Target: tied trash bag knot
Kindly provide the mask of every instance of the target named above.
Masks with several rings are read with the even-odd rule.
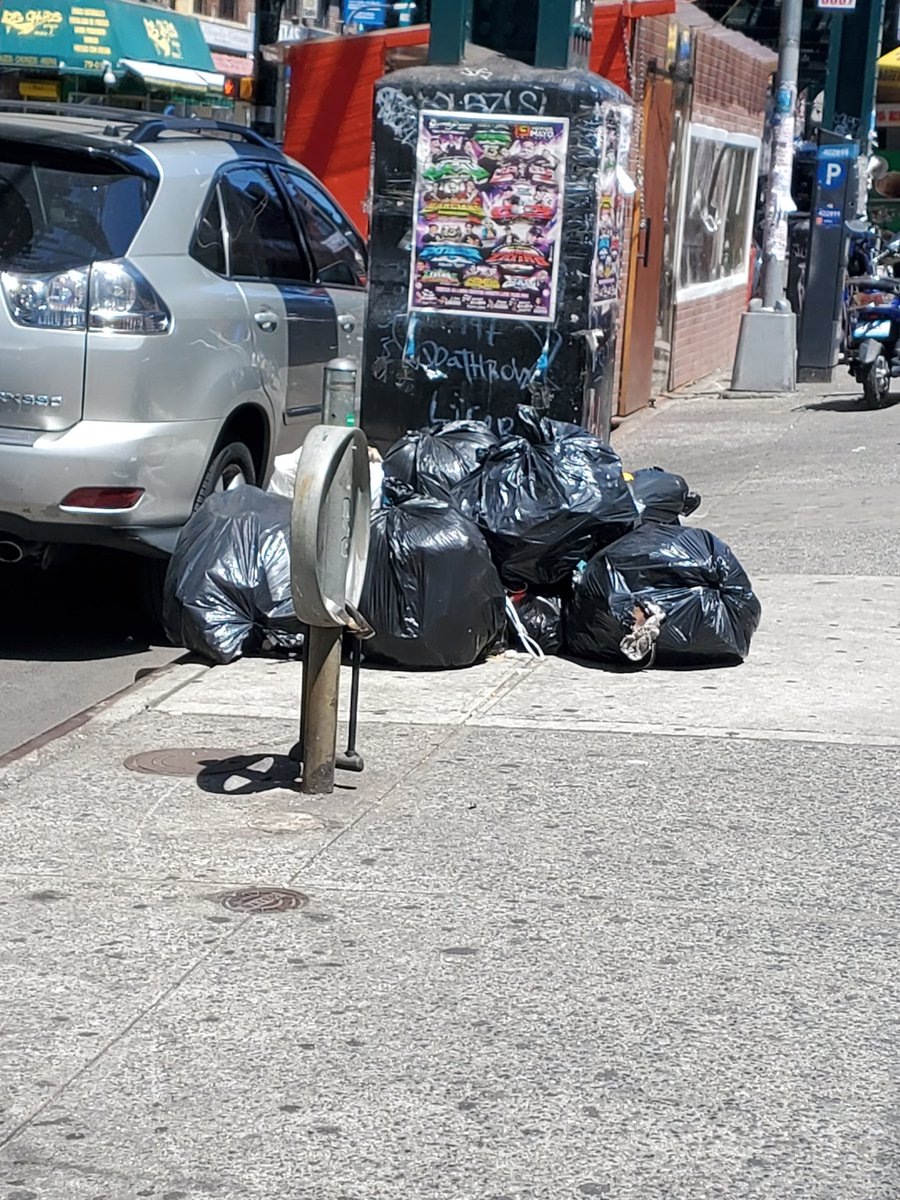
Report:
[[[663,623],[666,619],[666,613],[660,606],[648,600],[638,601],[634,611],[634,628],[624,636],[619,646],[624,656],[631,662],[651,665],[655,654],[655,648]]]
[[[453,498],[463,513],[478,525],[485,537],[504,584],[512,590],[524,588],[553,589],[565,584],[580,559],[588,557],[635,526],[641,511],[624,473],[620,458],[609,446],[578,426],[552,420],[529,406],[518,406],[515,434],[483,455],[479,470],[453,488]]]
[[[393,444],[384,457],[384,476],[398,479],[410,485],[416,492],[445,500],[449,499],[452,488],[479,468],[480,457],[499,444],[499,440],[486,423],[473,420],[459,420],[434,425],[428,428],[408,433]]]

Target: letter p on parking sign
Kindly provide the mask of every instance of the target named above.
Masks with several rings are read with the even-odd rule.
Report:
[[[843,187],[847,165],[846,161],[830,159],[819,160],[817,169],[819,188],[826,190],[837,190]]]

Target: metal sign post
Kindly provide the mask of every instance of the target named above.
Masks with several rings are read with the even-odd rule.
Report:
[[[323,414],[341,419],[341,424],[315,426],[306,437],[298,465],[291,521],[291,568],[294,609],[309,630],[304,649],[299,739],[290,756],[302,764],[301,791],[307,794],[331,794],[336,766],[359,771],[363,763],[354,749],[338,761],[336,746],[342,639],[345,629],[362,636],[371,632],[356,608],[362,592],[368,549],[371,507],[367,442],[361,430],[348,422],[348,415],[355,420],[355,372],[352,360],[334,360],[327,365]],[[355,719],[352,715],[350,747],[354,747]],[[356,702],[356,683],[351,701]]]

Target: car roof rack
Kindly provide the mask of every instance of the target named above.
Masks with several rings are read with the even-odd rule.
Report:
[[[245,141],[271,149],[273,144],[254,130],[229,122],[214,119],[198,118],[169,117],[149,114],[150,119],[142,121],[130,137],[131,141],[137,144],[156,141],[169,132],[202,133],[222,133],[232,139]]]
[[[111,137],[123,137],[123,127],[127,126],[131,129],[126,139],[137,144],[159,141],[166,133],[187,133],[192,134],[217,133],[231,140],[241,140],[270,149],[276,148],[273,143],[252,129],[229,122],[214,119],[173,116],[101,105],[69,104],[35,101],[0,100],[0,112],[13,112],[50,115],[108,121],[104,134]]]

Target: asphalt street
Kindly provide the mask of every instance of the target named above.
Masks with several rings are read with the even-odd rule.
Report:
[[[69,561],[46,571],[28,565],[0,566],[0,754],[9,751],[131,683],[142,672],[172,660],[180,653],[149,632],[138,603],[136,574],[131,558],[109,552],[75,551]]]

